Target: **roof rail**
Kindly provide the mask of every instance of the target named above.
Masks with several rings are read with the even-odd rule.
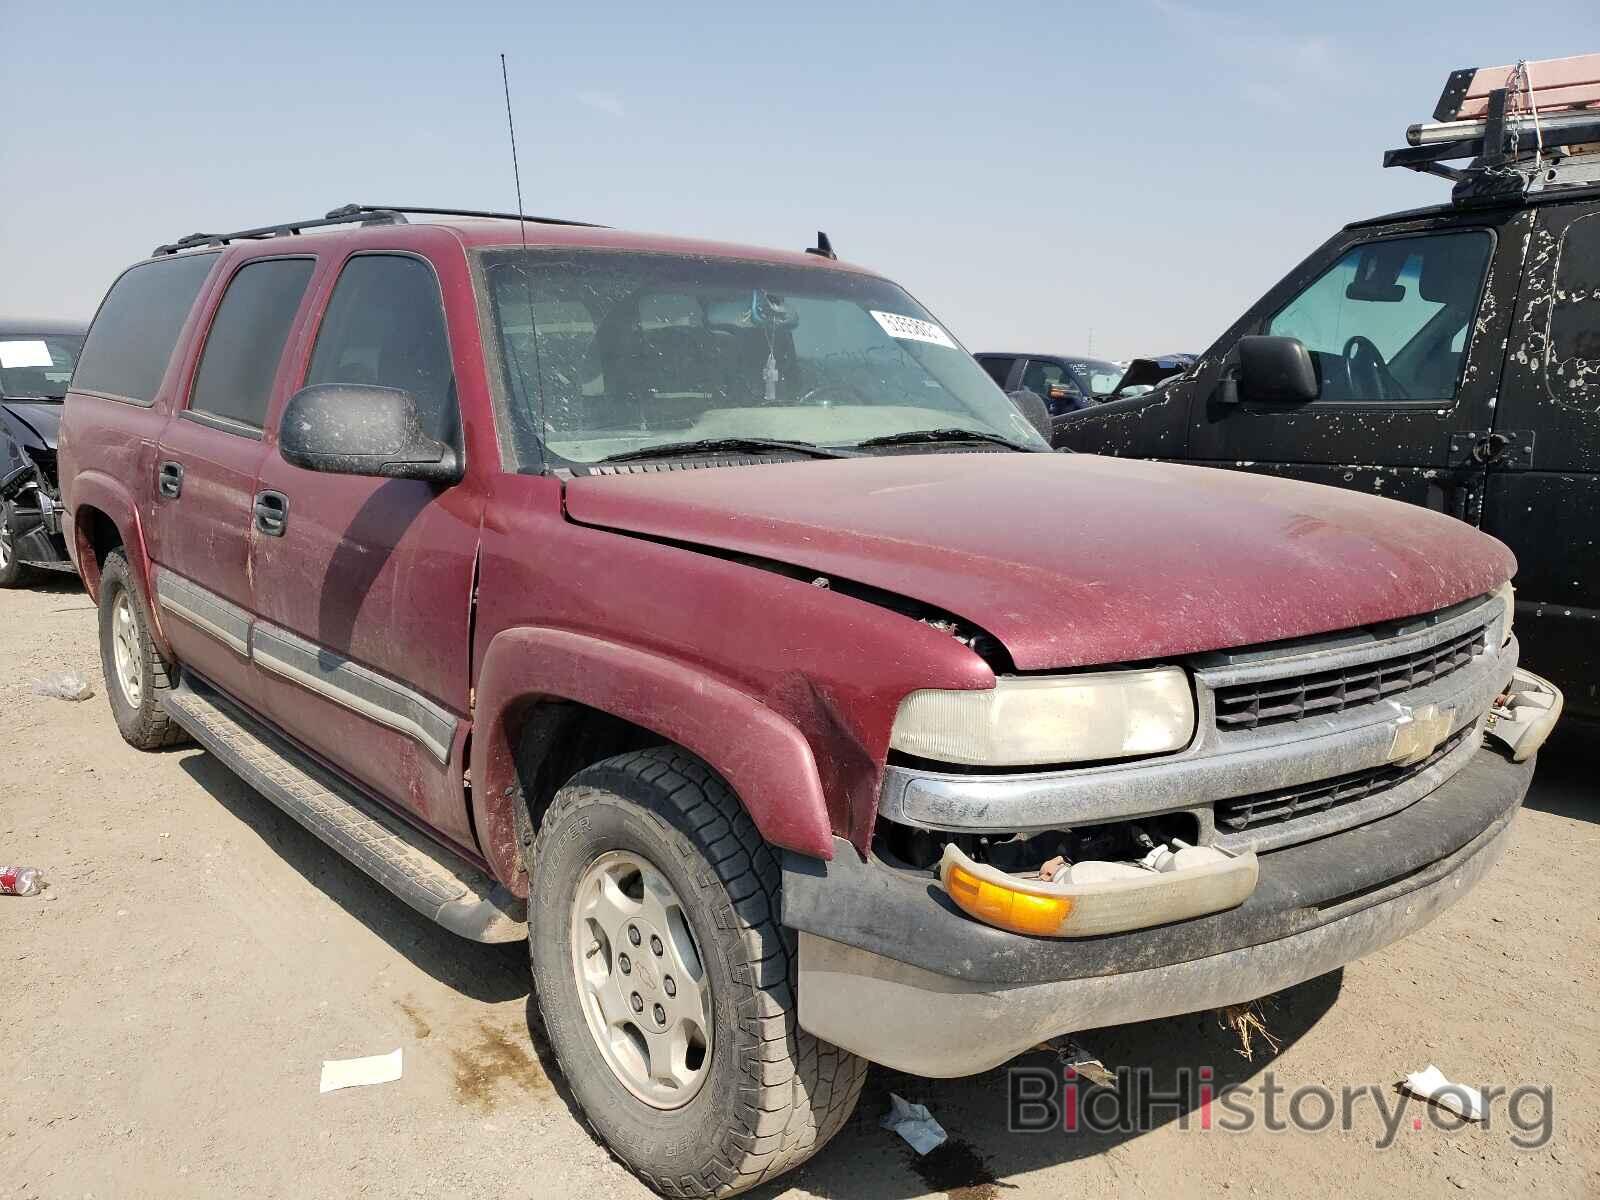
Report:
[[[1556,187],[1600,183],[1600,85],[1600,53],[1538,62],[1521,61],[1510,67],[1468,68],[1450,73],[1431,122],[1409,126],[1406,146],[1384,153],[1383,166],[1398,166],[1447,178],[1455,184],[1451,197],[1458,203],[1502,199]],[[1470,159],[1465,167],[1448,166],[1448,161]]]
[[[248,240],[300,235],[304,230],[356,223],[366,226],[402,224],[407,222],[406,214],[416,215],[477,217],[527,221],[542,224],[602,228],[589,222],[493,211],[409,206],[376,206],[349,204],[329,211],[323,217],[221,233],[195,233],[155,248],[153,256],[168,255],[199,247],[226,245],[235,240]]]
[[[406,219],[399,211],[349,205],[329,212],[324,217],[252,228],[224,233],[195,233],[155,248],[151,256],[171,255],[180,251],[205,246],[222,246],[236,240],[247,240],[299,235],[303,230],[358,222],[363,225],[404,224]]]
[[[512,212],[466,209],[411,206],[373,206],[349,205],[327,215],[349,215],[352,219],[358,214],[407,214],[423,216],[449,216],[517,220],[540,224],[590,228],[606,228],[595,223],[570,219],[536,216]]]

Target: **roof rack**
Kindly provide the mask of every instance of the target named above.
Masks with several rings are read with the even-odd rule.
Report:
[[[1407,130],[1407,146],[1384,153],[1383,164],[1439,175],[1454,182],[1453,199],[1459,203],[1500,199],[1555,187],[1600,183],[1600,53],[1534,62],[1523,60],[1511,66],[1461,69],[1450,74],[1430,122],[1411,125]],[[1461,158],[1471,161],[1463,167],[1445,165]]]
[[[237,241],[300,235],[304,230],[356,223],[365,226],[405,224],[409,215],[477,217],[526,221],[541,224],[601,228],[589,222],[494,211],[410,206],[376,206],[349,204],[329,211],[323,217],[221,233],[195,233],[155,248],[153,256],[168,255],[203,246],[221,246]]]

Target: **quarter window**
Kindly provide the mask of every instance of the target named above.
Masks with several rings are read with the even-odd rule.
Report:
[[[1015,360],[1008,357],[985,356],[978,359],[980,364],[998,386],[1005,388],[1011,369]]]
[[[215,314],[191,392],[189,411],[206,414],[258,431],[263,425],[278,365],[292,325],[315,265],[311,259],[283,259],[249,262],[234,275]]]
[[[74,390],[118,397],[147,405],[154,402],[186,318],[217,258],[214,252],[162,258],[133,267],[120,276],[106,296],[90,330],[71,382]]]
[[[422,429],[443,442],[455,444],[457,420],[452,366],[438,282],[431,268],[419,259],[397,255],[363,255],[351,259],[341,273],[320,328],[306,384],[343,383],[376,385],[408,391],[415,401]]]
[[[1453,400],[1457,393],[1492,242],[1488,232],[1476,231],[1378,241],[1353,248],[1272,318],[1267,333],[1298,338],[1310,352],[1319,376],[1322,399],[1340,401]]]

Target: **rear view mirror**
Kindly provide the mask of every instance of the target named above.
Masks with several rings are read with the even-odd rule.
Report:
[[[1276,404],[1299,404],[1315,400],[1321,391],[1318,376],[1308,350],[1298,339],[1278,336],[1245,336],[1238,342],[1238,397],[1245,402]]]
[[[290,398],[280,424],[279,447],[282,457],[292,465],[319,472],[455,483],[463,477],[460,458],[454,448],[422,432],[414,397],[405,390],[364,384],[318,384],[302,389]]]

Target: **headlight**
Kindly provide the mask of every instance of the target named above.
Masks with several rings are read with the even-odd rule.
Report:
[[[1513,629],[1515,599],[1513,583],[1507,581],[1495,594],[1503,600],[1505,612],[1500,643],[1503,647],[1512,637]]]
[[[911,693],[900,705],[891,734],[892,749],[939,762],[993,766],[1017,766],[1113,759],[1174,751],[1187,746],[1195,730],[1194,702],[1186,673],[1177,667],[1048,677],[1001,678],[993,690],[975,691],[922,690]]]

